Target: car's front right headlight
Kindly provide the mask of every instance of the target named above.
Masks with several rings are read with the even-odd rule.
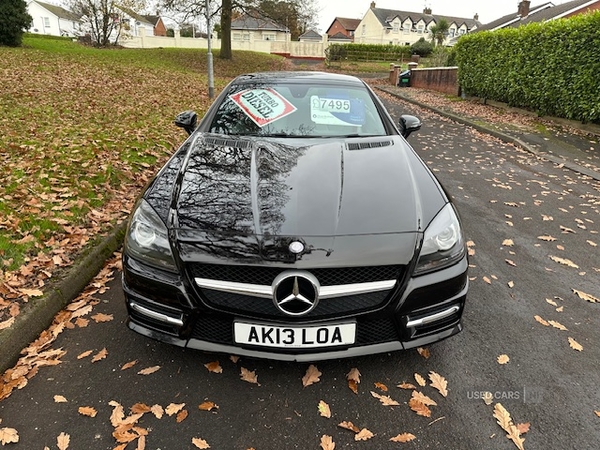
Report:
[[[465,245],[459,220],[452,204],[448,203],[435,217],[425,231],[423,242],[418,262],[413,275],[420,275],[438,270],[452,265],[459,261],[464,255],[465,251]]]
[[[166,226],[155,211],[146,201],[142,199],[137,204],[131,218],[127,231],[125,241],[124,250],[127,255],[146,264],[165,270],[173,272],[177,272],[177,268],[174,261],[168,237],[168,231]]]

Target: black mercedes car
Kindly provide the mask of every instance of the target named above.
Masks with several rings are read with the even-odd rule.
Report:
[[[189,137],[143,192],[131,216],[123,252],[123,284],[131,329],[152,338],[189,348],[272,359],[307,361],[345,357],[424,346],[456,334],[462,329],[461,318],[468,288],[467,255],[459,218],[447,193],[404,138],[421,127],[420,119],[405,115],[395,124],[376,95],[363,81],[351,76],[310,72],[251,73],[237,77],[223,91],[197,126],[195,112],[180,113],[175,122],[189,132]]]

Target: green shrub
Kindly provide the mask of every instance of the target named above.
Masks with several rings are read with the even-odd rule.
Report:
[[[551,115],[584,121],[600,121],[600,61],[598,50],[600,46],[600,11],[544,23],[535,23],[522,27],[470,34],[462,37],[456,46],[456,58],[459,68],[459,80],[462,90],[467,94],[504,102],[510,105],[532,109],[541,115]]]
[[[388,62],[400,61],[409,58],[411,54],[411,50],[409,46],[384,45],[368,44],[332,44],[326,49],[326,54],[328,62],[345,60],[350,61],[390,61]]]
[[[14,47],[21,46],[24,29],[29,27],[32,21],[32,17],[28,14],[26,0],[2,0],[0,6],[0,45],[4,45]]]
[[[422,57],[427,57],[434,51],[434,46],[431,42],[427,41],[422,36],[416,43],[412,44],[410,48],[412,53],[418,55]]]

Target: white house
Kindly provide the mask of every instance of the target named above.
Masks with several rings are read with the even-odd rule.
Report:
[[[80,35],[81,18],[72,12],[58,6],[36,0],[32,0],[27,4],[28,12],[33,19],[29,32],[33,33],[60,36],[69,36],[74,37]]]
[[[431,8],[425,8],[422,13],[377,8],[374,0],[355,31],[354,38],[354,43],[375,44],[406,45],[412,45],[421,38],[432,40],[429,30],[444,18],[450,26],[446,43],[453,38],[473,31],[481,26],[477,15],[471,19],[437,15],[433,15]]]

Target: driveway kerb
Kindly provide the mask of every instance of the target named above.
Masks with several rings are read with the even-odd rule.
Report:
[[[40,298],[31,299],[22,309],[12,326],[0,332],[0,374],[16,363],[22,350],[37,338],[41,332],[50,326],[55,315],[82,292],[90,281],[99,273],[108,258],[121,247],[126,228],[127,220],[115,226],[106,236],[97,238],[88,248],[87,252],[70,267],[64,275],[50,285],[47,292]]]
[[[536,157],[548,160],[558,164],[562,164],[566,168],[600,181],[600,173],[582,166],[573,162],[557,156],[544,153],[541,153],[527,143],[520,139],[489,127],[476,123],[471,120],[447,111],[439,109],[389,90],[380,86],[372,86],[375,88],[399,99],[429,110],[437,114],[469,127],[476,129],[477,131],[491,135],[505,142],[516,146],[535,155]]]

